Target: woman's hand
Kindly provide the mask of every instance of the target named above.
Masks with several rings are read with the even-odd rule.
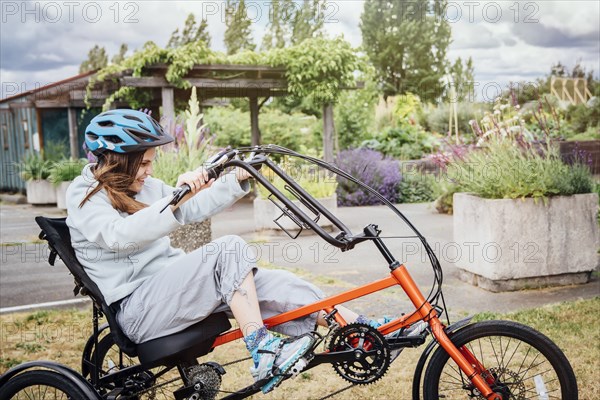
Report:
[[[198,168],[198,169],[181,174],[178,178],[176,186],[179,187],[184,184],[190,185],[191,190],[190,197],[194,195],[200,191],[207,188],[211,186],[215,179],[208,179],[208,175],[207,171],[203,168]]]
[[[238,182],[241,182],[251,177],[252,177],[248,171],[244,169],[240,168],[235,168],[235,172]]]

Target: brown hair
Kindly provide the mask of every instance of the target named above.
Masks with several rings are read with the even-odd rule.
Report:
[[[104,188],[112,205],[115,209],[132,214],[148,206],[134,199],[135,193],[130,188],[143,161],[144,151],[124,154],[112,152],[106,152],[99,156],[98,164],[94,167],[93,172],[98,184],[92,191],[88,193],[78,207],[81,207],[95,194]]]

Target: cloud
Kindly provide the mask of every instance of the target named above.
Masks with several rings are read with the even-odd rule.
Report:
[[[533,46],[550,48],[597,47],[599,38],[598,35],[598,30],[591,30],[586,32],[576,33],[569,32],[567,27],[558,28],[545,25],[541,23],[535,24],[526,24],[522,23],[514,25],[513,33],[520,39]]]
[[[105,47],[110,58],[117,53],[121,44],[126,42],[130,54],[151,39],[160,46],[165,46],[174,30],[182,27],[188,13],[193,12],[198,20],[206,17],[212,41],[211,46],[214,50],[225,51],[223,40],[225,29],[224,15],[225,1],[174,1],[169,3],[153,1],[111,2],[40,2],[0,1],[0,67],[2,86],[11,82],[19,87],[26,85],[25,90],[33,89],[37,82],[44,84],[64,79],[76,74],[81,62],[87,58],[88,51],[96,44]],[[450,60],[472,57],[474,61],[476,78],[482,81],[506,82],[518,79],[532,80],[547,74],[551,65],[559,60],[571,67],[580,58],[588,69],[600,70],[598,55],[600,51],[600,1],[557,1],[513,2],[450,2],[459,6],[462,17],[452,20],[453,41],[448,52]],[[334,0],[325,11],[325,29],[329,36],[343,35],[353,46],[359,46],[362,41],[359,24],[364,1]],[[269,21],[268,0],[246,0],[262,7],[252,9],[254,42],[259,46]],[[503,18],[493,23],[496,5],[501,8]],[[66,3],[75,4],[70,15]],[[56,6],[60,7],[60,16],[57,12]]]

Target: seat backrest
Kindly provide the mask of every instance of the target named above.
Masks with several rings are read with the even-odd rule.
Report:
[[[112,334],[116,344],[121,348],[121,350],[131,357],[137,356],[136,346],[121,330],[116,320],[116,309],[106,304],[102,294],[97,286],[86,273],[83,267],[77,259],[73,248],[71,244],[71,239],[69,229],[66,223],[66,218],[48,218],[39,216],[34,219],[42,230],[39,236],[40,239],[47,240],[51,251],[49,259],[49,264],[54,265],[56,254],[62,260],[74,278],[76,286],[74,293],[89,296],[106,317]]]

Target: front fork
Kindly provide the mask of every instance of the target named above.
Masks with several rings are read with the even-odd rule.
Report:
[[[438,342],[456,363],[462,371],[479,391],[483,397],[489,400],[502,400],[502,396],[491,389],[489,386],[494,384],[494,378],[469,350],[464,347],[460,349],[455,346],[446,333],[443,325],[439,319],[436,310],[426,300],[404,265],[391,266],[391,273],[399,284],[405,291],[415,307],[421,319],[429,323],[433,335]],[[482,375],[486,376],[485,380]]]

